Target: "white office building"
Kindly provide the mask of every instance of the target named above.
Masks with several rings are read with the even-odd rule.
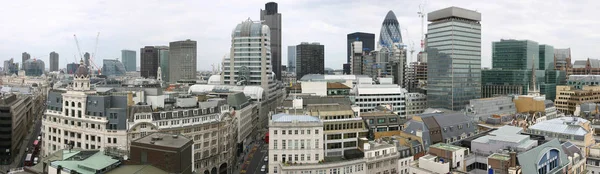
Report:
[[[396,84],[393,84],[391,78],[381,78],[379,84],[374,84],[370,78],[360,78],[357,83],[351,91],[354,95],[355,104],[359,107],[361,113],[372,111],[374,111],[377,106],[384,105],[391,105],[393,111],[398,114],[402,116],[406,116],[406,95],[408,91]]]

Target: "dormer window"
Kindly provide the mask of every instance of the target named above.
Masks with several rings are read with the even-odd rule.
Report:
[[[172,116],[173,118],[177,118],[178,116],[178,112],[176,111],[177,112],[172,112]]]
[[[206,109],[202,109],[202,114],[206,114],[207,110]]]
[[[185,116],[183,117],[188,116],[188,111],[183,111],[183,116]]]
[[[214,108],[210,108],[210,113],[214,113]]]
[[[162,119],[166,119],[166,113],[160,113],[161,120]]]

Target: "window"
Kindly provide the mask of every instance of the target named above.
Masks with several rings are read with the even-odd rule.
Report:
[[[198,115],[198,110],[196,109],[197,110],[193,110],[193,114],[196,115]]]
[[[278,149],[278,146],[277,148],[278,144],[278,141],[277,140],[273,140],[274,142],[274,149]]]
[[[307,130],[307,134],[310,134],[311,132],[311,130]]]
[[[315,131],[315,134],[319,134],[319,130],[317,128]]]
[[[304,145],[305,140],[301,140],[301,149],[305,149],[305,143]]]
[[[315,154],[315,160],[319,161],[319,154]]]
[[[286,133],[286,131],[284,129],[282,132],[282,135],[285,135]]]
[[[286,149],[286,140],[282,140],[282,149]]]
[[[319,139],[315,139],[315,148],[319,148]]]
[[[397,122],[397,118],[389,118],[389,122]]]
[[[378,121],[379,124],[384,123],[385,123],[385,118],[379,118]]]
[[[294,133],[296,136],[298,134],[298,130],[295,130]]]
[[[188,111],[183,111],[183,116],[188,116]]]
[[[274,134],[277,135],[277,132],[279,131],[275,130],[274,129]]]
[[[368,122],[369,124],[373,124],[374,122],[374,120],[373,119],[369,119]]]
[[[302,153],[301,156],[300,161],[304,161],[305,157],[304,153],[303,155]]]
[[[139,126],[142,128],[146,128],[147,127],[145,123],[144,123]]]
[[[275,154],[273,160],[273,161],[277,161],[278,156],[279,155]]]
[[[163,119],[167,118],[166,117],[166,113],[160,113],[160,117]]]

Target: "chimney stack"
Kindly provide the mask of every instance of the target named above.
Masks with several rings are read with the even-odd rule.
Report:
[[[510,157],[509,166],[510,167],[516,167],[517,163],[516,165],[517,161],[517,153],[513,151],[509,152]]]

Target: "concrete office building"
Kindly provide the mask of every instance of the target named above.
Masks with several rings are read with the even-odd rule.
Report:
[[[267,26],[270,31],[269,40],[270,44],[268,45],[271,49],[270,54],[270,59],[271,63],[272,71],[275,74],[274,79],[277,80],[281,80],[282,71],[281,70],[282,65],[281,60],[281,56],[282,50],[281,52],[282,30],[282,20],[281,13],[278,13],[278,4],[274,2],[270,2],[265,4],[265,9],[260,11],[260,21],[264,21],[263,24]]]
[[[12,163],[19,154],[22,142],[27,142],[25,139],[31,127],[31,123],[34,118],[34,109],[32,101],[32,98],[26,95],[8,94],[3,94],[0,99],[0,125],[2,125],[2,131],[0,131],[0,153],[0,164],[4,165]],[[19,157],[15,160],[21,160]]]
[[[67,72],[65,73],[70,74],[75,74],[76,71],[80,64],[76,63],[71,63],[67,64],[66,68]]]
[[[574,117],[560,117],[540,122],[528,127],[526,130],[526,132],[533,135],[542,136],[546,137],[546,139],[557,139],[562,142],[568,141],[579,147],[585,154],[586,156],[589,155],[591,147],[596,144],[594,138],[593,133],[593,129],[590,121],[582,118]]]
[[[368,78],[360,78],[355,86],[350,93],[354,94],[354,99],[356,104],[360,109],[361,113],[372,111],[374,111],[377,106],[384,105],[390,105],[393,112],[397,113],[397,114],[402,116],[406,116],[406,94],[408,91],[395,84],[392,84],[392,79],[388,78],[384,78],[380,79],[380,84],[373,84],[372,79]]]
[[[516,107],[513,101],[513,97],[503,96],[498,97],[486,98],[477,99],[470,100],[470,104],[466,107],[466,113],[469,118],[476,122],[484,122],[490,117],[494,115],[500,115],[498,116],[507,115],[511,115],[516,113]]]
[[[427,17],[429,22],[428,26],[427,45],[428,72],[427,83],[427,90],[428,106],[435,108],[443,108],[455,110],[461,110],[468,104],[469,100],[480,98],[481,94],[481,13],[457,7],[451,7],[428,13]],[[454,33],[454,35],[448,35],[447,32]]]
[[[159,64],[159,53],[158,55],[159,50],[157,47],[153,46],[144,46],[146,47],[140,49],[140,63],[141,67],[140,71],[141,77],[152,79],[154,79],[157,77],[157,73]]]
[[[376,50],[375,45],[375,34],[371,33],[358,32],[354,32],[354,33],[347,34],[347,63],[351,63],[351,46],[352,42],[357,41],[361,41],[363,44],[363,49],[369,51],[371,51]]]
[[[197,57],[196,53],[197,47],[197,42],[189,39],[181,41],[170,42],[168,50],[169,51],[168,62],[168,68],[169,82],[176,82],[181,79],[182,80],[196,80],[197,62]],[[162,70],[163,72],[166,70]]]
[[[310,43],[304,42],[296,46],[296,58],[295,56],[296,62],[296,75],[297,79],[301,78],[307,74],[325,74],[324,55],[324,46],[317,42]]]
[[[27,60],[31,59],[31,55],[29,53],[25,52],[23,52],[22,55],[21,67],[24,68],[24,64],[26,61]]]
[[[273,98],[275,94],[274,92],[276,85],[274,82],[274,75],[272,68],[271,59],[272,57],[270,43],[270,33],[271,31],[268,26],[256,21],[246,20],[236,26],[232,33],[232,39],[230,57],[225,57],[223,61],[223,75],[221,76],[221,80],[224,84],[235,85],[259,86],[263,88],[269,99]]]
[[[367,138],[368,130],[362,118],[355,115],[350,105],[343,105],[335,103],[336,104],[309,104],[304,109],[306,114],[316,116],[323,122],[324,145],[325,157],[334,156],[344,156],[344,152],[348,150],[357,149],[359,144],[359,138]]]
[[[121,50],[121,59],[125,68],[127,72],[136,71],[137,60],[136,51],[132,50]]]
[[[427,97],[425,94],[419,93],[408,93],[404,96],[406,96],[406,116],[410,116],[416,114],[420,114],[424,112],[427,107]]]
[[[118,60],[114,59],[104,59],[103,62],[102,70],[102,74],[108,76],[118,76],[125,75],[126,71],[126,69],[124,65]]]
[[[295,73],[296,71],[296,58],[297,54],[296,50],[296,46],[288,46],[288,58],[287,71]],[[285,80],[284,82],[286,82]]]
[[[117,149],[121,151],[127,151],[127,128],[126,128],[128,97],[122,94],[114,94],[96,91],[90,84],[90,73],[82,60],[79,67],[74,74],[73,84],[65,89],[57,89],[51,90],[48,94],[47,103],[47,107],[44,118],[42,119],[43,141],[42,150],[41,154],[49,155],[61,149],[67,148],[67,145],[77,148],[92,150],[101,149]]]
[[[51,52],[49,56],[50,66],[50,68],[49,66],[51,72],[54,71],[59,71],[59,54],[55,52]]]
[[[292,115],[281,113],[280,114],[272,115],[272,119],[269,122],[269,158],[268,173],[279,173],[282,169],[283,164],[288,163],[295,163],[316,164],[324,159],[323,123],[319,118],[307,115]]]
[[[192,156],[193,140],[184,136],[177,134],[153,133],[148,136],[142,137],[131,142],[130,149],[130,157],[129,164],[150,164],[170,173],[191,174],[193,170]]]
[[[83,56],[84,56],[84,62],[85,66],[90,70],[91,73],[91,69],[90,65],[91,63],[90,56],[91,56],[90,53],[86,52],[85,52]]]

